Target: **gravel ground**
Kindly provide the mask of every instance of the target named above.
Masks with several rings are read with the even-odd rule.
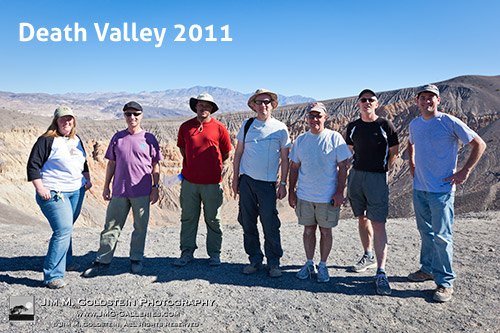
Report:
[[[0,268],[0,307],[0,332],[76,332],[153,331],[274,332],[280,331],[307,332],[402,332],[437,331],[498,332],[500,326],[498,289],[500,277],[500,262],[498,252],[499,212],[484,212],[457,216],[454,227],[455,255],[454,268],[458,276],[453,301],[443,304],[433,303],[432,296],[435,285],[432,281],[411,284],[405,277],[418,268],[420,242],[414,219],[393,219],[388,222],[389,248],[387,270],[393,291],[392,296],[379,296],[374,293],[373,270],[357,274],[346,271],[357,259],[361,252],[355,219],[341,220],[334,232],[334,246],[328,263],[331,279],[329,283],[318,284],[314,278],[302,281],[294,277],[305,260],[302,242],[302,228],[294,222],[283,223],[281,230],[284,253],[282,260],[283,277],[275,279],[269,278],[265,269],[249,277],[240,273],[247,262],[242,243],[242,231],[240,225],[224,225],[223,264],[219,267],[209,267],[205,248],[205,226],[200,226],[196,259],[183,268],[173,267],[173,262],[179,254],[179,226],[149,229],[143,273],[136,275],[130,273],[128,255],[131,227],[130,220],[121,236],[111,268],[105,275],[92,278],[82,278],[81,274],[95,258],[100,230],[87,228],[75,228],[73,235],[74,252],[81,272],[68,272],[65,279],[69,286],[56,291],[43,287],[41,269],[51,233],[47,225],[26,225],[0,224]],[[19,296],[34,297],[35,322],[9,322],[9,298]]]

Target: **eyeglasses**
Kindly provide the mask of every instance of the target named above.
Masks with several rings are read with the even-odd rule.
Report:
[[[126,112],[124,113],[126,117],[131,117],[133,115],[136,117],[138,117],[143,113],[141,112]]]
[[[266,105],[267,105],[273,101],[269,100],[255,100],[255,104],[260,105],[264,103]]]
[[[308,114],[308,118],[312,120],[313,119],[320,119],[324,116],[322,114],[318,114],[316,115],[312,114]]]
[[[376,99],[374,98],[368,98],[370,99],[364,98],[360,98],[360,102],[363,103],[369,102],[372,103],[376,102]]]

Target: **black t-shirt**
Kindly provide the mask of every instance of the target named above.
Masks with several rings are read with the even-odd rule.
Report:
[[[399,144],[398,137],[394,126],[391,121],[380,117],[372,122],[364,122],[361,118],[348,124],[346,134],[346,144],[354,147],[354,160],[353,167],[357,170],[375,172],[388,172],[388,166],[389,148]]]

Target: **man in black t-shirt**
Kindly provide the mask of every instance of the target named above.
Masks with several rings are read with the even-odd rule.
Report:
[[[364,254],[357,264],[351,267],[351,271],[362,272],[368,269],[377,267],[377,273],[375,281],[377,294],[390,295],[391,291],[385,272],[385,264],[387,253],[387,236],[385,226],[388,214],[388,196],[387,171],[394,162],[398,153],[399,143],[396,131],[392,123],[388,120],[378,116],[375,111],[378,106],[377,96],[372,90],[366,89],[359,94],[359,100],[357,104],[361,112],[361,118],[348,124],[346,132],[346,142],[353,153],[353,165],[348,178],[348,197],[354,214],[358,219],[358,225],[360,237],[364,250]],[[372,251],[372,244],[375,250],[376,261]]]

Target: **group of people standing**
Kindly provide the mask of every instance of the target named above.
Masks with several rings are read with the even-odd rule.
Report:
[[[359,93],[357,105],[361,113],[360,118],[348,124],[344,138],[338,132],[325,128],[327,113],[326,106],[319,102],[308,106],[306,120],[310,130],[299,136],[292,146],[286,125],[272,117],[272,110],[278,106],[277,94],[261,88],[248,99],[248,105],[257,115],[244,121],[236,137],[237,142],[234,155],[232,189],[239,198],[238,221],[243,228],[244,248],[250,263],[243,268],[243,274],[254,274],[262,268],[265,255],[269,277],[281,277],[280,260],[283,254],[280,233],[280,222],[275,204],[288,194],[289,205],[295,209],[299,224],[304,226],[303,241],[307,261],[295,276],[301,280],[316,275],[317,282],[328,282],[330,278],[326,263],[332,247],[332,228],[337,226],[346,185],[348,199],[358,222],[359,235],[364,252],[360,260],[350,268],[354,273],[377,267],[375,286],[377,294],[390,295],[391,289],[386,275],[387,237],[385,225],[389,209],[389,193],[387,173],[395,161],[399,150],[398,136],[392,123],[376,114],[378,103],[377,94],[368,88]],[[413,178],[413,199],[417,223],[422,241],[420,269],[407,277],[411,281],[418,282],[433,279],[438,286],[434,295],[435,301],[449,301],[453,292],[452,243],[453,204],[455,185],[464,182],[486,148],[484,141],[457,118],[437,111],[440,100],[438,87],[427,85],[418,90],[416,100],[422,116],[411,121],[408,154],[410,172]],[[133,211],[134,225],[130,248],[131,272],[141,272],[150,205],[158,201],[160,148],[155,137],[141,128],[142,106],[135,102],[128,102],[123,109],[128,129],[116,133],[112,138],[105,156],[108,160],[103,195],[109,202],[104,229],[101,233],[99,250],[92,266],[83,272],[83,276],[92,277],[102,274],[108,269],[129,210]],[[36,188],[36,199],[54,231],[44,265],[44,283],[51,288],[64,287],[64,271],[78,269],[71,256],[71,231],[80,211],[85,190],[91,187],[83,146],[75,131],[76,120],[72,111],[66,107],[56,109],[51,127],[38,139],[28,161],[28,178]],[[193,260],[196,248],[196,236],[202,206],[207,229],[206,246],[210,266],[221,266],[222,230],[220,212],[223,200],[222,177],[223,164],[232,149],[227,127],[211,116],[219,107],[208,93],[190,99],[190,108],[197,116],[183,123],[179,129],[177,144],[183,157],[182,178],[180,198],[181,208],[180,257],[174,261],[174,266],[183,267]],[[473,148],[462,170],[456,171],[457,156],[459,140]],[[319,250],[321,259],[316,267],[313,263],[318,225],[320,233]],[[257,223],[259,217],[264,234],[264,253],[261,248]],[[352,157],[353,163],[348,176],[349,161]]]

